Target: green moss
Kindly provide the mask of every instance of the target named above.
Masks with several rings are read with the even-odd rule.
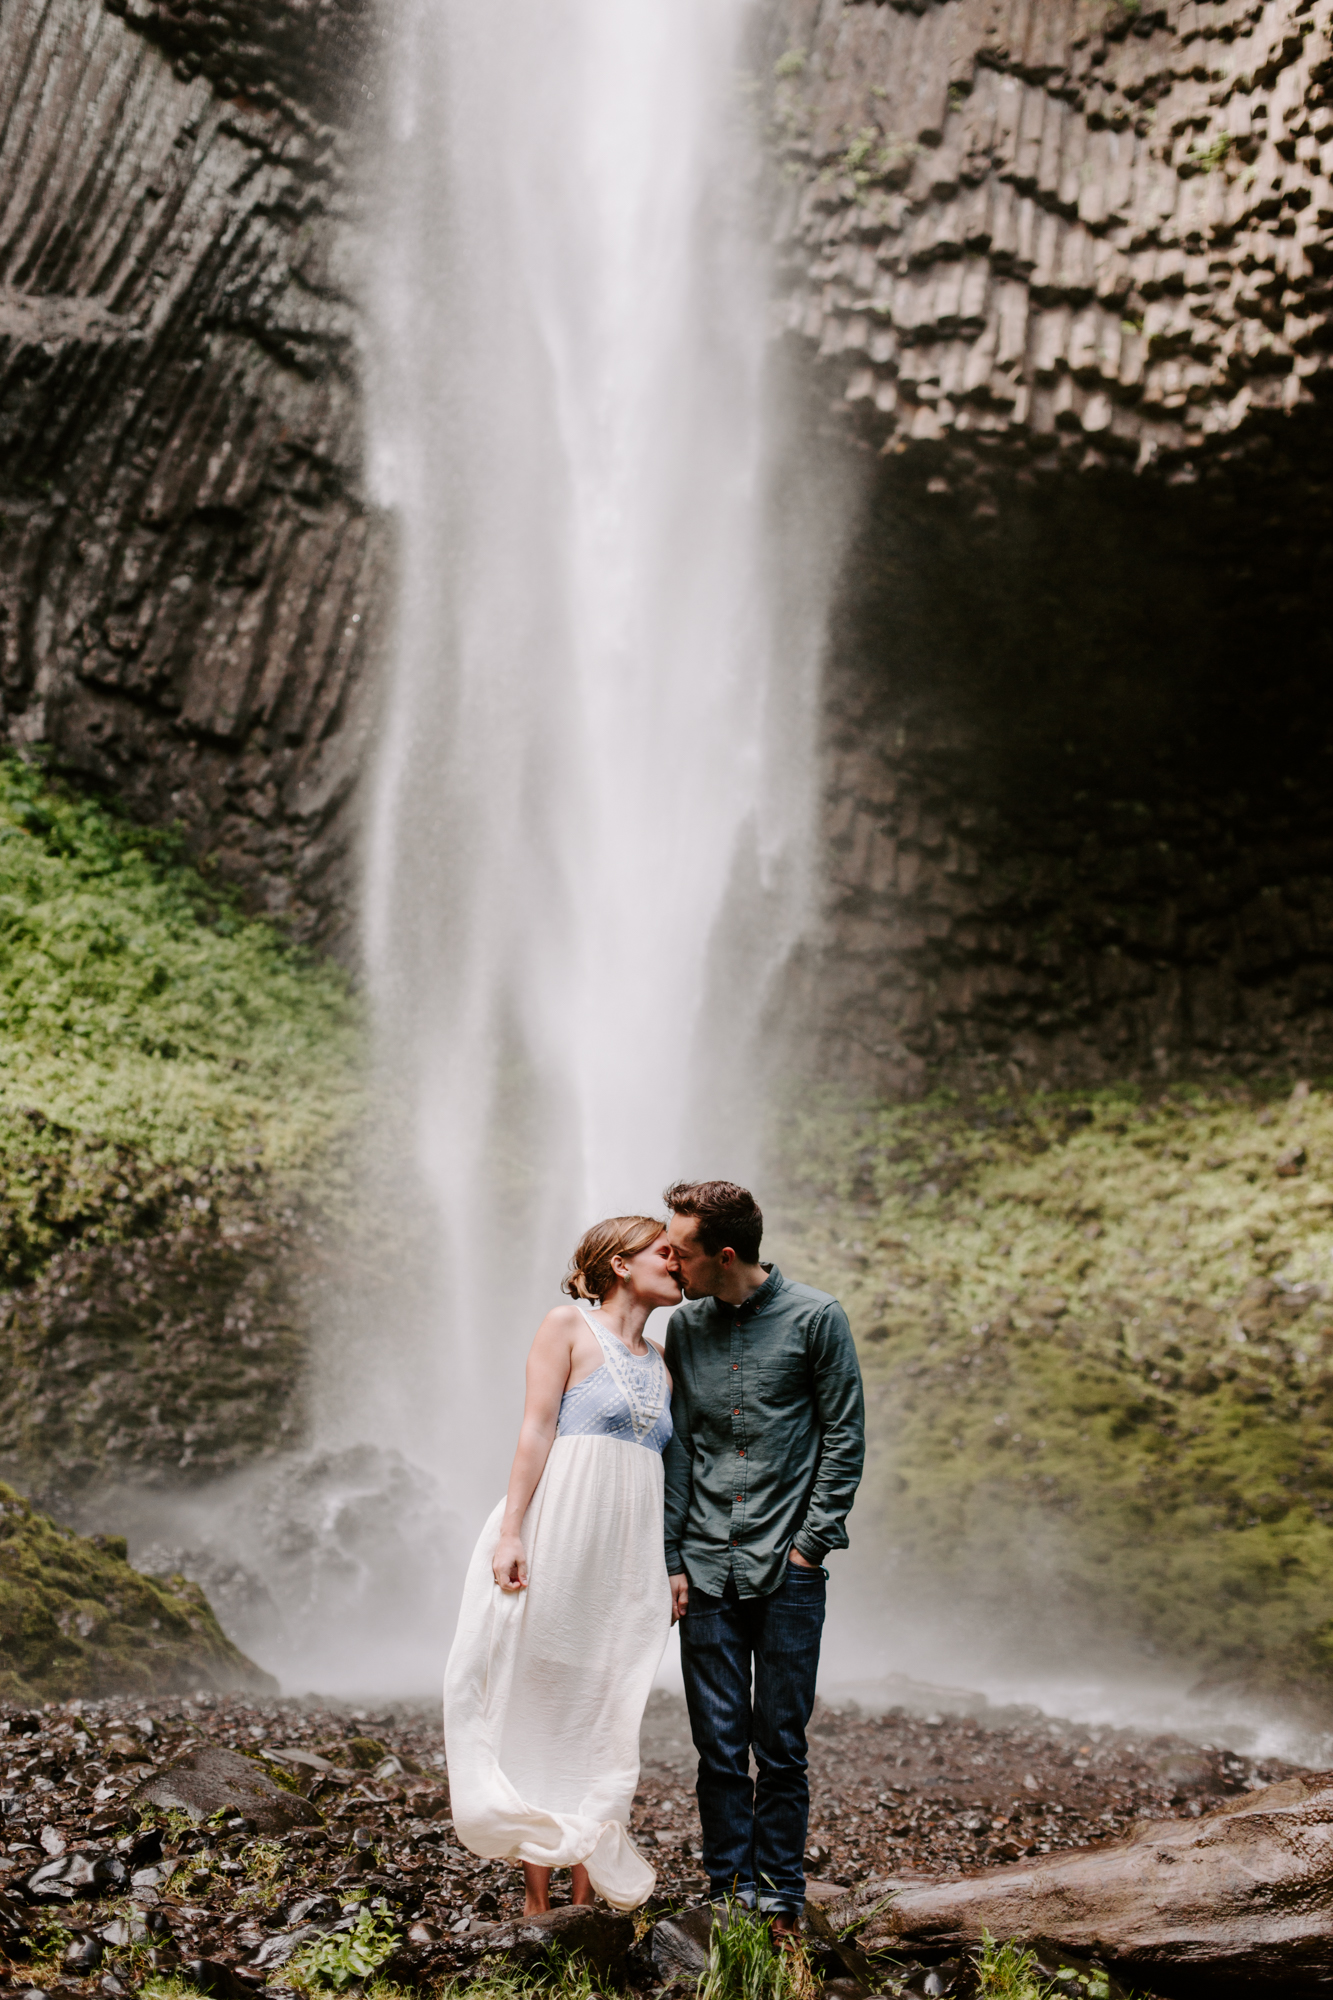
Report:
[[[184,860],[172,838],[128,823],[102,805],[53,785],[12,756],[0,761],[0,1273],[27,1279],[60,1247],[75,1240],[115,1242],[144,1234],[182,1201],[182,1170],[272,1172],[297,1185],[317,1168],[359,1109],[354,1081],[360,1026],[342,974],[289,948],[269,924],[239,915],[230,897]]]
[[[1333,1095],[1266,1104],[1242,1091],[1179,1091],[1150,1102],[1129,1089],[966,1105],[941,1098],[912,1108],[811,1101],[787,1119],[780,1141],[790,1195],[776,1227],[778,1259],[845,1298],[861,1348],[870,1410],[869,1472],[853,1523],[859,1545],[889,1549],[899,1573],[1010,1596],[1027,1581],[1052,1615],[1065,1607],[1248,1688],[1304,1688],[1327,1708],[1333,1696],[1333,1310],[1323,1295],[1333,1277]]]
[[[177,1576],[164,1583],[130,1569],[118,1538],[76,1536],[39,1513],[8,1487],[0,1484],[0,1698],[27,1701],[241,1686],[270,1689],[275,1685],[225,1638],[199,1586]]]

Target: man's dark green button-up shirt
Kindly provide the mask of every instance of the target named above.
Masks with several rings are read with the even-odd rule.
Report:
[[[845,1313],[836,1300],[809,1287],[788,1283],[774,1266],[766,1282],[738,1308],[712,1298],[686,1302],[671,1315],[663,1351],[672,1377],[673,1435],[664,1455],[666,1563],[670,1575],[683,1572],[703,1592],[721,1596],[730,1571],[742,1598],[765,1596],[779,1587],[791,1548],[818,1565],[829,1550],[849,1545],[844,1523],[861,1476],[864,1456],[864,1401],[857,1357]]]

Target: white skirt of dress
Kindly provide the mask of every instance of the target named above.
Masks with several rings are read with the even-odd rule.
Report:
[[[557,1438],[520,1530],[530,1566],[527,1590],[508,1594],[495,1585],[491,1567],[505,1503],[490,1515],[473,1552],[445,1677],[444,1722],[453,1824],[461,1843],[483,1857],[557,1867],[585,1864],[594,1889],[616,1908],[634,1909],[652,1893],[656,1874],[629,1837],[628,1824],[639,1771],[639,1737],[643,1712],[669,1634],[671,1603],[663,1548],[663,1467],[659,1453],[630,1441],[594,1434]]]

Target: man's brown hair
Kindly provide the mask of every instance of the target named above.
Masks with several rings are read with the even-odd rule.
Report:
[[[758,1263],[763,1227],[762,1211],[750,1191],[734,1183],[718,1180],[676,1183],[666,1189],[663,1197],[670,1212],[698,1220],[698,1243],[707,1256],[715,1256],[730,1246],[740,1263]]]

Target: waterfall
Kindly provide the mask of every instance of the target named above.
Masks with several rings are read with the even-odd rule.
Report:
[[[523,1358],[581,1229],[605,1213],[659,1209],[668,1178],[754,1174],[786,969],[808,923],[817,658],[843,509],[785,417],[771,343],[756,82],[746,71],[755,0],[401,0],[384,34],[387,105],[371,194],[368,450],[373,492],[397,523],[398,587],[365,837],[364,932],[380,1120],[367,1135],[363,1240],[348,1247],[346,1280],[319,1310],[310,1447],[139,1525],[138,1540],[173,1538],[160,1559],[207,1576],[242,1640],[291,1687],[391,1696],[437,1685],[465,1556],[481,1518],[502,1492],[521,1414]]]
[[[415,1160],[439,1233],[435,1315],[391,1420],[417,1457],[499,1481],[517,1415],[515,1371],[579,1230],[601,1214],[658,1207],[666,1178],[752,1169],[758,1031],[802,919],[813,756],[814,617],[791,614],[773,502],[775,460],[765,264],[755,223],[759,150],[744,63],[749,0],[407,0],[391,61],[386,213],[376,265],[372,474],[400,526],[398,615],[368,841],[365,937],[380,1049],[411,1108]]]

